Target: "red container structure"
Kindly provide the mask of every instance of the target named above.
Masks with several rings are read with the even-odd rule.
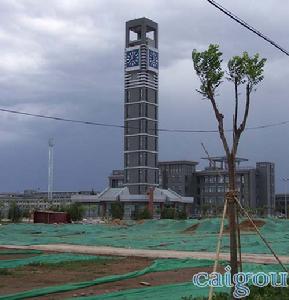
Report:
[[[33,220],[34,218],[34,223],[44,223],[48,224],[59,223],[71,223],[71,219],[68,213],[64,212],[45,211],[35,211],[34,213]]]

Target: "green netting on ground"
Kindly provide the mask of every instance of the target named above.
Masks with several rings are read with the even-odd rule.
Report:
[[[190,296],[198,297],[203,296],[207,296],[209,292],[209,288],[203,288],[195,286],[190,282],[186,283],[176,284],[163,285],[151,287],[141,288],[126,290],[94,296],[73,298],[74,299],[85,300],[140,300],[144,299],[159,300],[173,300],[180,299],[185,296],[189,297]],[[251,264],[243,264],[243,268],[244,272],[264,272],[268,273],[273,271],[277,272],[284,271],[280,265],[273,265]],[[229,288],[224,287],[222,288],[214,288],[214,292],[229,292]],[[211,261],[211,265],[214,263]],[[227,264],[223,262],[222,264]]]
[[[71,299],[80,300],[85,300],[83,299],[92,300],[115,300],[142,300],[146,299],[155,300],[181,300],[185,296],[190,297],[192,294],[194,297],[207,296],[208,294],[208,288],[202,288],[195,286],[190,282],[185,283],[166,285],[157,286],[145,288],[141,288],[126,290],[121,291],[102,295],[95,296],[81,297],[74,297]],[[213,291],[218,292],[229,292],[229,288],[218,288]]]
[[[215,252],[217,237],[220,225],[220,219],[216,218],[199,220],[148,220],[143,223],[129,222],[127,226],[100,224],[70,224],[58,225],[36,224],[13,224],[5,225],[0,227],[0,240],[2,244],[22,245],[53,244],[61,243],[87,245],[106,246],[143,249],[161,249],[191,251],[206,251]],[[287,255],[289,252],[289,221],[285,220],[267,218],[263,220],[267,223],[260,229],[264,236],[272,245],[275,251],[280,255]],[[253,232],[244,232],[241,237],[242,247],[242,251],[248,253],[270,253],[259,237]],[[226,234],[223,239],[221,252],[229,252],[229,238]],[[183,232],[194,224],[198,224],[197,228],[191,232]]]
[[[37,297],[53,293],[57,293],[75,290],[99,284],[133,278],[153,272],[165,271],[185,268],[196,267],[204,267],[212,265],[212,261],[208,260],[199,260],[187,259],[183,260],[173,259],[159,259],[154,261],[151,265],[141,270],[136,271],[125,274],[108,276],[89,281],[77,283],[73,283],[36,289],[15,294],[0,296],[0,299],[14,300],[19,299],[23,299],[33,297]]]
[[[85,282],[73,283],[36,289],[15,294],[0,296],[0,299],[15,300],[41,296],[54,293],[58,293],[76,290],[100,284],[128,279],[144,275],[153,272],[167,271],[185,268],[204,267],[208,267],[213,265],[213,261],[207,260],[185,259],[159,259],[154,261],[151,265],[143,269],[125,274],[108,276]],[[191,295],[196,296],[206,296],[209,290],[205,288],[199,288],[190,283],[166,285],[137,289],[129,290],[90,297],[86,297],[85,299],[124,299],[128,300],[141,299],[173,299],[181,299],[182,296],[187,296]],[[268,265],[244,264],[244,271],[249,271],[253,272],[262,271],[266,272],[273,271],[281,271],[281,267],[277,265]],[[218,289],[215,291],[224,291],[227,289]],[[226,264],[224,261],[222,264]]]
[[[0,249],[0,255],[7,255],[24,254],[41,254],[44,252],[40,250],[30,250],[28,249],[29,250],[22,249],[24,250],[20,249],[19,250],[17,249]]]
[[[81,254],[61,253],[59,254],[45,254],[37,256],[30,257],[17,259],[7,260],[0,260],[0,269],[7,268],[14,268],[27,265],[38,265],[57,264],[66,262],[81,261],[101,261],[109,259],[113,259],[111,257],[105,256],[83,255]]]

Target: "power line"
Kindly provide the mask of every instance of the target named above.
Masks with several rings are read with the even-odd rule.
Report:
[[[135,129],[139,129],[139,127],[134,127],[122,125],[107,123],[80,120],[51,116],[39,114],[35,114],[21,111],[12,110],[1,108],[0,107],[0,111],[3,112],[33,117],[58,121],[74,123],[104,127],[123,128],[121,129],[130,128]],[[181,129],[174,129],[160,128],[156,131],[163,132],[188,133],[218,133],[218,130],[203,130]],[[280,126],[284,125],[289,124],[289,120],[285,120],[287,121],[283,121],[275,123],[261,125],[253,127],[248,127],[244,129],[246,130],[254,130],[263,129],[267,128]],[[226,132],[232,132],[232,129],[227,129]]]
[[[125,125],[113,124],[90,121],[79,120],[67,118],[58,117],[39,114],[35,114],[21,111],[12,110],[0,108],[0,111],[15,114],[34,117],[59,121],[74,123],[89,125],[99,126],[104,127],[108,127],[121,128],[125,129],[126,128],[139,129],[138,127],[126,126]],[[182,132],[203,133],[215,133],[219,131],[215,130],[195,130],[175,129],[158,129],[158,131],[169,132]]]
[[[268,37],[263,34],[258,30],[253,27],[243,20],[216,2],[212,0],[207,0],[207,1],[225,14],[238,23],[254,33],[263,39],[268,42],[279,50],[281,51],[288,56],[289,56],[289,52],[279,45],[272,40]]]

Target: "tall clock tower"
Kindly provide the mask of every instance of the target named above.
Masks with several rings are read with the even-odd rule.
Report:
[[[149,19],[145,18],[141,18],[126,22],[125,62],[125,79],[124,128],[124,185],[128,187],[131,194],[146,194],[149,188],[158,186],[158,130],[158,69],[159,65],[158,56],[158,24]]]

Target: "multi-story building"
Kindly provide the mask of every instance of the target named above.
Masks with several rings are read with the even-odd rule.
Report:
[[[109,187],[112,188],[118,188],[123,187],[124,183],[124,171],[122,170],[113,170],[111,175],[108,177],[109,181]]]
[[[280,216],[284,216],[285,218],[286,214],[288,218],[289,199],[289,194],[285,193],[281,193],[283,194],[276,194],[275,199],[275,209],[276,215]]]
[[[267,214],[269,215],[273,214],[273,213],[275,209],[275,168],[274,163],[268,162],[257,162],[256,165],[256,170],[257,200],[257,206],[261,208],[262,207],[266,208],[267,210]]]
[[[124,133],[124,186],[128,187],[131,194],[146,194],[149,188],[158,186],[158,130],[158,46],[158,24],[149,19],[145,18],[141,18],[126,22],[125,57],[125,81],[124,124],[125,128]]]
[[[161,188],[166,189],[170,188],[174,191],[183,196],[193,196],[194,194],[193,174],[195,173],[196,169],[197,162],[193,161],[187,161],[163,161],[158,163],[159,171],[159,184]]]
[[[193,196],[195,207],[200,209],[205,207],[214,214],[218,209],[223,207],[225,193],[228,191],[228,184],[229,180],[228,173],[228,166],[226,157],[213,157],[208,160],[209,164],[202,170],[195,170],[197,162],[181,161],[168,161],[159,163],[160,173],[160,188],[168,188],[177,192],[184,196]],[[266,209],[266,214],[272,214],[274,209],[275,186],[274,169],[274,164],[269,162],[257,162],[255,167],[244,166],[240,164],[249,160],[241,158],[236,158],[236,187],[239,198],[243,206],[248,208],[262,210]]]
[[[198,187],[198,194],[195,195],[200,206],[207,206],[211,210],[216,210],[223,207],[225,193],[229,191],[228,182],[229,184],[228,166],[226,157],[212,157],[209,161],[209,165],[204,170],[196,172],[195,176],[197,177]],[[236,158],[236,190],[238,194],[238,197],[243,206],[252,208],[256,208],[256,169],[253,167],[246,167],[239,165],[244,162],[249,160],[241,158]]]
[[[0,194],[0,210],[2,214],[2,217],[7,217],[10,204],[13,202],[15,202],[22,212],[31,212],[34,210],[46,210],[52,207],[57,207],[69,205],[72,202],[71,197],[76,194],[89,194],[92,192],[86,191],[81,192],[63,191],[58,191],[54,192],[52,200],[48,200],[48,191],[26,190],[22,193],[4,193]]]
[[[124,69],[125,73],[124,94],[124,172],[114,170],[109,179],[109,187],[99,194],[95,202],[98,208],[97,212],[101,216],[110,216],[112,203],[118,202],[123,208],[125,218],[133,218],[138,212],[146,207],[150,209],[152,214],[155,215],[157,210],[159,212],[164,205],[171,205],[178,209],[184,210],[190,215],[192,211],[193,201],[193,197],[184,197],[173,191],[158,188],[159,182],[158,155],[158,72],[159,66],[158,55],[158,24],[147,18],[141,18],[126,22],[125,45],[125,64]],[[151,202],[153,199],[153,206]]]

